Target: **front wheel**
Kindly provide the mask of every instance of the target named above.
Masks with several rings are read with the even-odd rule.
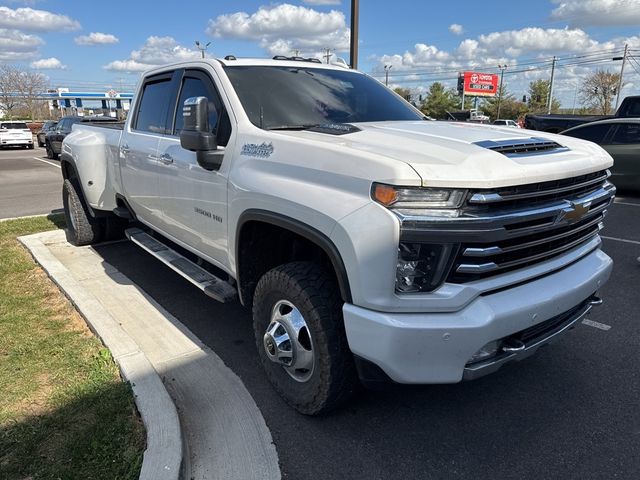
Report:
[[[101,239],[103,231],[103,224],[101,219],[92,217],[82,196],[82,192],[78,183],[75,179],[65,179],[63,185],[63,204],[69,240],[77,246],[87,245],[97,243]]]
[[[271,383],[286,402],[303,414],[317,415],[336,408],[351,398],[358,384],[353,356],[348,347],[342,316],[342,301],[335,281],[320,265],[310,262],[294,262],[273,268],[261,278],[255,290],[253,305],[253,318],[255,338],[261,362]]]

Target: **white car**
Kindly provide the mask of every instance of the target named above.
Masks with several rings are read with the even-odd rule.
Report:
[[[76,244],[91,244],[114,232],[119,223],[136,219],[138,228],[127,228],[127,237],[219,302],[238,300],[252,311],[255,339],[264,372],[284,399],[303,414],[317,414],[340,405],[355,391],[358,378],[368,385],[384,379],[406,384],[451,383],[476,378],[529,355],[571,329],[600,300],[595,294],[609,278],[613,262],[600,248],[599,229],[616,190],[608,180],[612,159],[600,146],[579,139],[469,123],[425,121],[422,113],[376,80],[360,72],[301,58],[239,59],[230,56],[224,59],[203,59],[155,68],[143,75],[126,125],[76,124],[62,143],[63,200],[70,237]]]
[[[0,124],[0,147],[17,146],[21,146],[25,148],[33,149],[34,147],[33,136],[31,131],[25,122],[13,121],[2,121]]]
[[[501,126],[505,126],[515,128],[521,128],[519,124],[513,120],[505,119],[498,119],[493,122],[493,125]]]

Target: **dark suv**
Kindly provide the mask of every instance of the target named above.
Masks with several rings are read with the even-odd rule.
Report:
[[[47,132],[46,132],[44,141],[47,154],[47,157],[51,159],[57,159],[61,151],[63,139],[70,133],[71,133],[73,124],[81,122],[94,122],[117,123],[119,122],[115,119],[110,117],[98,117],[94,116],[90,117],[71,116],[61,118],[55,127]]]
[[[58,121],[48,120],[50,121],[45,121],[40,130],[36,134],[38,146],[43,148],[45,145],[45,137],[47,132],[54,129]]]

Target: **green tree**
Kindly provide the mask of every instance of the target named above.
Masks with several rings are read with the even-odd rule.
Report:
[[[527,113],[528,109],[527,105],[517,100],[514,95],[508,92],[505,85],[503,85],[501,90],[502,96],[500,100],[500,119],[511,119],[515,120]],[[498,110],[499,94],[494,97],[488,98],[483,101],[481,107],[485,114],[489,116],[493,120],[497,119]]]
[[[445,88],[443,84],[439,82],[434,82],[430,87],[425,99],[421,107],[422,112],[429,116],[442,119],[447,117],[447,111],[453,111],[457,109],[459,105],[459,100],[454,92]]]
[[[612,73],[602,70],[598,70],[586,78],[580,91],[582,101],[584,105],[595,110],[600,114],[605,115],[612,113],[612,105],[614,96],[617,94],[617,88],[619,83],[620,75],[616,73]]]
[[[539,79],[534,81],[530,82],[528,96],[528,108],[530,113],[547,113],[548,109],[547,100],[548,100],[550,85],[550,80]],[[553,96],[551,103],[551,112],[556,113],[560,108],[560,102]]]
[[[405,99],[409,101],[411,97],[411,92],[408,88],[396,87],[393,91]]]

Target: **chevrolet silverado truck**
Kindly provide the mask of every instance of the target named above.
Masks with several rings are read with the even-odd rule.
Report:
[[[609,277],[613,262],[600,248],[599,229],[616,190],[608,180],[612,159],[600,146],[578,139],[503,127],[429,121],[406,101],[367,74],[302,58],[238,59],[232,56],[166,65],[144,73],[125,125],[76,124],[62,144],[63,200],[70,240],[84,246],[121,233],[217,301],[238,301],[252,311],[256,346],[267,377],[286,402],[304,414],[320,414],[348,400],[360,382],[373,386],[390,381],[406,384],[454,383],[474,379],[528,356],[568,331],[601,301],[596,294]]]

